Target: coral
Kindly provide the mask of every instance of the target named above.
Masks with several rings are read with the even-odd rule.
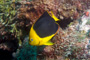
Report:
[[[9,0],[4,0],[6,1],[0,1],[0,34],[0,52],[2,52],[0,56],[7,57],[4,55],[3,54],[5,51],[7,55],[8,55],[9,52],[10,58],[12,58],[12,55],[11,55],[13,52],[13,56],[18,60],[32,60],[31,57],[34,60],[38,59],[38,60],[42,59],[41,60],[74,60],[89,59],[88,49],[85,47],[87,47],[90,35],[90,31],[87,32],[87,34],[83,33],[83,30],[81,33],[77,28],[78,23],[79,25],[79,21],[78,21],[85,11],[85,10],[90,8],[90,0],[36,0],[30,1],[32,0],[25,1],[27,0],[20,1],[14,0],[10,2]],[[60,19],[61,21],[57,23],[61,26],[60,27],[59,32],[51,39],[53,43],[56,43],[52,46],[44,46],[40,47],[30,46],[28,43],[28,39],[24,39],[28,37],[26,37],[29,33],[30,28],[35,21],[45,12],[43,11],[52,11],[56,17]],[[90,21],[89,20],[86,24],[90,25]],[[17,51],[17,52],[14,51],[18,50]],[[18,46],[19,44],[19,48]]]
[[[27,36],[24,40],[24,44],[23,42],[22,47],[23,48],[19,49],[19,53],[17,54],[16,55],[17,60],[37,60],[36,56],[37,58],[37,48],[38,47],[29,45],[28,41],[28,37]]]

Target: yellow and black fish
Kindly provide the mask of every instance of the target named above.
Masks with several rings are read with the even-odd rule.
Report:
[[[57,32],[59,28],[59,25],[54,21],[56,21],[60,20],[56,18],[52,12],[51,11],[51,16],[47,11],[45,12],[44,13],[32,26],[30,30],[29,37],[29,44],[32,45],[38,46],[43,45],[53,45],[52,41],[51,43],[50,40]]]

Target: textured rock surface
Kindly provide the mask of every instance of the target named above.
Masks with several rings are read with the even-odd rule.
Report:
[[[13,51],[18,48],[16,47],[15,49],[13,46],[18,46],[16,45],[15,45],[16,43],[18,44],[17,41],[16,41],[17,36],[20,36],[20,38],[23,42],[23,40],[28,33],[30,29],[30,27],[44,12],[45,11],[53,11],[54,15],[62,21],[58,22],[61,28],[60,28],[58,33],[57,33],[55,37],[52,38],[52,42],[55,43],[53,46],[47,46],[43,49],[44,50],[40,52],[38,56],[38,60],[42,59],[43,60],[66,60],[64,59],[68,60],[77,59],[75,60],[87,59],[89,60],[88,56],[89,58],[90,56],[88,54],[87,50],[85,50],[85,46],[87,46],[88,42],[88,37],[80,32],[79,33],[76,29],[76,26],[79,22],[78,21],[81,16],[86,11],[84,10],[90,9],[90,0],[34,0],[30,2],[27,2],[27,1],[23,3],[24,2],[20,2],[18,3],[22,4],[20,9],[19,7],[17,14],[17,18],[13,20],[18,22],[15,24],[15,28],[18,28],[16,29],[21,31],[19,31],[19,35],[16,34],[18,34],[17,31],[13,33],[8,34],[10,33],[4,30],[6,29],[5,27],[1,28],[0,29],[0,49],[11,51]],[[71,21],[72,22],[70,26],[67,25],[70,24]],[[7,45],[10,43],[12,46],[11,46]],[[2,27],[1,23],[0,22],[0,27]],[[88,35],[90,38],[90,33]],[[4,38],[1,37],[5,36],[4,37]],[[13,44],[14,42],[15,44]],[[17,35],[14,35],[15,34]]]

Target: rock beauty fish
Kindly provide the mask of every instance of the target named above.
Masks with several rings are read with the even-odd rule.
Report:
[[[32,45],[36,46],[45,45],[52,45],[55,43],[50,42],[50,39],[56,34],[59,29],[59,27],[58,23],[54,22],[56,21],[60,20],[59,19],[55,17],[53,13],[52,14],[52,11],[50,15],[46,10],[41,17],[33,24],[30,30],[29,37],[29,44]]]

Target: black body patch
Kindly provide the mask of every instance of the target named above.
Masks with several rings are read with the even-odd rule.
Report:
[[[46,12],[45,12],[35,23],[33,27],[36,32],[39,36],[39,37],[43,38],[44,37],[49,36],[53,34],[55,34],[58,29],[58,25],[56,24],[54,19]]]

